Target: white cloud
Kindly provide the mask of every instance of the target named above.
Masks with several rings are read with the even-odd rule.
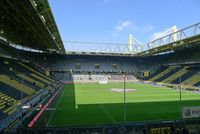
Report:
[[[121,34],[125,34],[136,33],[138,33],[136,34],[149,32],[153,30],[154,30],[154,26],[150,24],[142,25],[141,26],[135,25],[136,24],[132,21],[128,20],[123,20],[125,21],[118,21],[116,26],[115,26],[113,31],[111,35],[111,36],[116,37],[121,36]]]
[[[149,32],[153,30],[154,30],[154,26],[150,24],[145,25],[141,26],[139,26],[135,25],[132,21],[128,20],[124,21],[118,21],[117,25],[115,27],[115,32],[121,32],[127,30],[128,28],[130,32],[136,31],[141,32]]]
[[[168,34],[167,33],[166,31],[168,30],[166,30],[162,32],[157,32],[153,34],[150,38],[150,40],[154,40],[164,36]]]
[[[172,28],[167,28],[169,29],[165,29],[164,31],[154,33],[150,38],[150,41],[152,41],[167,35],[171,33],[173,33],[173,32]]]
[[[154,26],[150,24],[143,26],[141,30],[143,32],[149,32],[153,30],[154,30]]]
[[[133,24],[133,22],[129,20],[124,20],[126,21],[118,21],[116,27],[115,25],[114,30],[112,34],[113,37],[116,37],[120,35],[120,33],[127,31],[130,31],[128,32],[133,31],[137,29],[137,26]]]
[[[119,21],[116,27],[115,28],[116,31],[123,31],[127,28],[132,26],[132,22],[128,20],[126,21]]]

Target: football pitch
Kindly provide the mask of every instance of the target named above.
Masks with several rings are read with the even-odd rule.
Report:
[[[124,105],[124,91],[123,93],[124,83],[111,83],[105,84],[89,83],[79,84],[67,84],[62,88],[64,88],[59,99],[57,100],[56,105],[52,114],[48,120],[48,126],[61,126],[84,125],[112,124],[118,123],[129,122],[151,121],[166,120],[173,120],[181,118],[181,107],[196,106],[200,105],[200,94],[189,91],[182,91],[182,101],[180,104],[180,94],[179,90],[172,89],[164,87],[158,87],[151,85],[145,84],[127,83],[126,88],[131,90],[126,93],[126,105]]]

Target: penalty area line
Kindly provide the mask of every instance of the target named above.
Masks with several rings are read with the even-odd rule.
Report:
[[[157,115],[154,113],[148,113],[159,120],[162,120],[162,118],[161,118]]]
[[[109,117],[113,122],[113,123],[117,123],[116,122],[112,116],[110,114],[105,108],[104,106],[100,104],[100,106]]]
[[[59,98],[59,99],[56,104],[55,109],[57,109],[58,105],[59,104],[62,97],[64,93],[64,90],[62,90],[62,93],[60,97]],[[53,115],[54,115],[56,110],[54,110],[49,119],[46,125],[46,127],[50,125],[49,124],[52,119]]]
[[[52,111],[56,110],[56,108],[46,108],[46,111]]]

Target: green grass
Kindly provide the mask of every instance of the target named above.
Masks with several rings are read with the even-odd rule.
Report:
[[[101,124],[120,123],[124,122],[124,95],[122,91],[122,93],[109,91],[110,88],[123,88],[123,83],[96,84],[86,83],[88,84],[68,84],[64,86],[63,92],[57,103],[56,108],[49,120],[48,126],[58,126],[65,125],[63,126],[78,125],[94,125]],[[128,92],[126,95],[126,102],[127,100],[126,109],[126,122],[144,121],[165,120],[169,120],[180,119],[180,110],[179,95],[179,91],[172,89],[160,87],[156,87],[151,85],[141,84],[127,83],[127,88],[137,89],[135,92]],[[182,106],[198,106],[200,103],[200,94],[196,94],[190,91],[182,91]]]

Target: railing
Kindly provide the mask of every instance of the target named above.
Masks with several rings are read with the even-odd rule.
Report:
[[[162,37],[153,41],[152,41],[147,44],[149,48],[149,49],[164,45],[165,45],[178,41],[191,37],[198,35],[200,35],[200,23],[196,23],[198,24],[195,24],[191,26],[185,28],[176,32],[170,34]]]
[[[178,120],[173,120],[159,121],[139,122],[120,123],[91,125],[63,126],[51,127],[41,128],[43,127],[26,128],[28,127],[18,128],[19,133],[23,133],[30,134],[35,133],[33,134],[48,133],[95,133],[99,133],[106,134],[110,132],[113,133],[128,133],[126,132],[133,133],[142,133],[140,132],[147,133],[157,133],[161,132],[166,133],[177,133],[182,134],[188,130],[189,130],[189,132],[199,133],[200,131],[199,124],[198,124],[200,120],[197,118],[198,119]]]
[[[66,52],[87,52],[104,53],[132,53],[132,54],[142,51],[142,49],[143,49],[141,45],[133,45],[132,47],[132,51],[129,51],[128,44],[111,43],[104,43],[88,42],[79,42],[67,41],[63,41],[64,43],[65,48]]]

